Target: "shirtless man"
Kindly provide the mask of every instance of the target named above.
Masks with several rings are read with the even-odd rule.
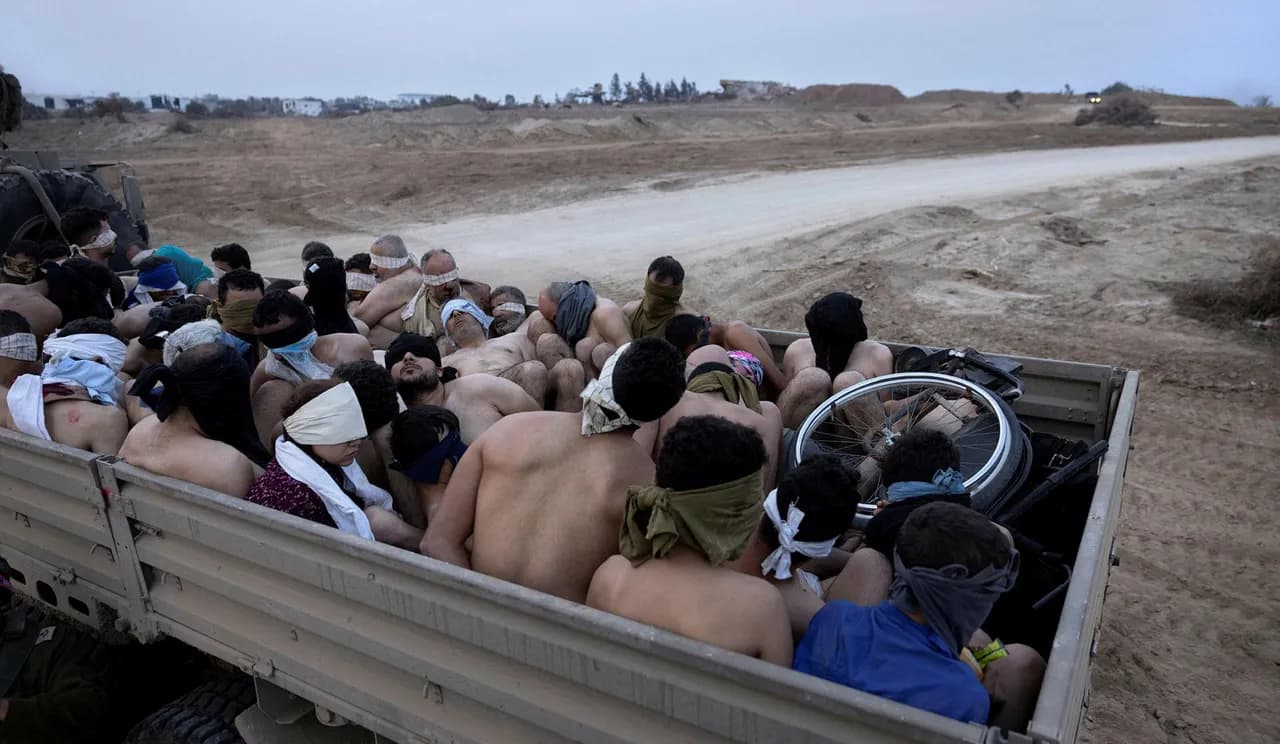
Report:
[[[126,344],[109,320],[86,318],[67,323],[58,336],[45,340],[43,351],[49,360],[37,375],[33,370],[16,377],[4,392],[3,426],[32,436],[104,455],[116,455],[129,429],[128,415],[123,407],[124,391],[118,375],[125,361]]]
[[[422,287],[422,273],[415,264],[403,241],[396,235],[383,235],[374,241],[369,251],[372,268],[377,284],[354,310],[354,317],[369,326],[369,341],[376,348],[383,349],[404,329],[405,325],[402,314],[406,306]]]
[[[218,283],[218,302],[210,317],[219,321],[222,329],[228,336],[227,341],[235,346],[250,369],[255,369],[264,352],[254,332],[253,313],[265,294],[264,279],[258,274],[246,269],[235,269],[220,277]]]
[[[547,390],[547,369],[535,358],[534,345],[524,335],[512,334],[489,340],[485,339],[487,329],[494,321],[472,302],[462,299],[455,299],[445,303],[441,313],[444,332],[457,351],[443,358],[444,366],[456,369],[459,375],[486,374],[494,375],[518,384],[534,401],[544,402]]]
[[[26,285],[0,284],[0,308],[18,312],[31,323],[33,333],[40,339],[45,338],[57,328],[80,318],[92,317],[111,319],[114,314],[106,295],[111,289],[113,275],[109,269],[84,257],[73,257],[61,264],[47,263],[42,266],[43,278]]]
[[[425,405],[411,407],[399,414],[392,424],[391,445],[395,460],[393,466],[400,475],[411,481],[414,489],[414,507],[424,518],[427,525],[431,522],[441,503],[455,467],[468,448],[461,439],[459,419],[452,411],[436,406]]]
[[[599,297],[587,281],[572,282],[553,282],[541,291],[538,300],[538,315],[530,320],[528,327],[529,338],[534,342],[537,358],[554,374],[556,365],[563,359],[576,360],[582,364],[587,379],[595,379],[604,363],[616,350],[632,339],[627,318],[617,304],[608,299]]]
[[[790,666],[794,646],[783,596],[763,579],[737,572],[728,564],[741,556],[763,512],[761,470],[765,463],[764,446],[753,430],[714,416],[695,416],[683,420],[670,431],[658,459],[654,486],[634,484],[627,492],[626,515],[616,549],[621,553],[608,558],[593,575],[585,602],[590,606],[768,662]],[[654,529],[665,522],[672,527]]]
[[[512,414],[540,410],[540,406],[519,385],[499,377],[482,374],[447,379],[442,375],[438,349],[435,343],[426,337],[405,333],[398,337],[387,351],[384,362],[396,382],[398,391],[406,406],[432,405],[442,407],[454,413],[461,422],[462,441],[473,443],[482,433],[503,418]]]
[[[429,524],[422,548],[429,556],[577,602],[584,602],[594,571],[618,549],[618,532],[623,516],[627,487],[652,481],[654,467],[647,453],[632,437],[636,424],[658,419],[677,403],[683,390],[683,363],[675,349],[661,339],[645,338],[628,344],[607,361],[600,379],[587,388],[583,413],[533,412],[504,418],[473,443],[454,472],[435,520]]]
[[[120,457],[130,464],[161,475],[183,480],[242,499],[269,458],[255,431],[249,403],[249,370],[235,350],[222,344],[206,344],[183,351],[171,367],[151,367],[139,376],[132,390],[157,412],[134,425],[120,450]]]
[[[695,350],[708,345],[720,346],[729,352],[735,369],[740,374],[749,374],[761,390],[762,396],[775,401],[787,384],[787,379],[774,361],[772,349],[761,333],[742,321],[733,321],[725,323],[713,323],[708,316],[681,314],[671,319],[666,326],[665,338],[679,349],[687,359]]]
[[[253,318],[255,334],[268,351],[253,373],[251,384],[252,405],[255,422],[263,442],[274,441],[272,434],[282,418],[282,411],[297,384],[309,379],[328,379],[336,367],[344,363],[374,357],[368,340],[358,334],[337,333],[318,338],[311,313],[302,300],[284,291],[273,291],[267,293],[254,309]]]
[[[444,249],[431,249],[423,256],[421,264],[422,275],[422,285],[405,306],[401,315],[405,331],[436,338],[441,344],[441,353],[446,354],[453,350],[452,346],[440,338],[445,332],[442,316],[443,306],[454,298],[467,300],[482,308],[488,305],[488,286],[459,278],[456,263],[451,253]]]
[[[753,429],[760,436],[766,451],[766,462],[763,473],[766,490],[771,490],[776,480],[782,441],[782,424],[780,412],[775,404],[760,401],[754,383],[734,373],[730,366],[727,353],[718,347],[705,347],[698,352],[697,358],[702,360],[690,375],[686,391],[677,405],[657,422],[641,427],[636,438],[652,453],[651,457],[656,461],[666,435],[682,419],[693,416],[718,416]]]
[[[648,336],[664,337],[666,325],[674,316],[693,312],[679,303],[683,290],[684,269],[678,261],[669,255],[653,259],[648,269],[643,299],[630,302],[623,306],[623,312],[627,317],[632,337],[637,338]]]
[[[867,379],[891,373],[893,365],[893,354],[885,345],[869,339],[861,310],[862,301],[847,293],[837,292],[827,295],[813,304],[804,318],[810,336],[796,341],[787,348],[784,356],[783,371],[788,381],[786,389],[778,399],[785,427],[797,428],[818,405],[832,395]]]
[[[490,328],[490,338],[498,338],[515,332],[527,337],[523,332],[529,320],[526,295],[518,288],[506,285],[493,288],[490,295],[493,322]]]

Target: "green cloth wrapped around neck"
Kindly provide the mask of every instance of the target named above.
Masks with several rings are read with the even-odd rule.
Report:
[[[687,384],[687,390],[694,393],[721,392],[727,401],[735,404],[741,402],[756,413],[761,413],[761,408],[758,390],[753,382],[733,372],[716,370],[703,372],[692,377]]]
[[[676,313],[682,293],[682,287],[667,287],[656,284],[652,279],[645,279],[645,295],[631,320],[630,329],[633,340],[650,336],[664,338],[666,325]]]
[[[663,558],[680,542],[706,557],[713,567],[738,559],[742,555],[763,514],[763,477],[761,469],[736,480],[690,491],[676,491],[654,485],[629,487],[619,545],[621,554],[637,567],[652,558]]]

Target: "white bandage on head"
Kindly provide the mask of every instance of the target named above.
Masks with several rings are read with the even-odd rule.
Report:
[[[376,285],[376,279],[375,275],[349,271],[346,274],[346,283],[349,291],[363,291],[367,292],[373,290]]]
[[[142,262],[155,254],[155,249],[146,249],[138,252],[131,260],[131,264],[136,267]]]
[[[767,577],[772,572],[776,578],[785,580],[791,577],[792,554],[797,553],[810,558],[824,557],[830,554],[838,538],[820,542],[803,542],[795,539],[804,516],[803,512],[794,503],[790,506],[786,520],[781,520],[777,499],[777,488],[767,495],[763,505],[765,513],[777,532],[779,545],[761,564],[762,574]]]
[[[583,402],[581,434],[585,436],[611,432],[624,427],[639,424],[630,418],[614,398],[612,376],[617,362],[629,347],[630,342],[615,351],[603,365],[599,377],[588,384],[581,394]]]
[[[77,246],[80,250],[97,249],[103,249],[113,245],[118,236],[109,226],[108,228],[96,236],[93,241],[83,246]]]
[[[222,342],[222,330],[218,321],[209,319],[186,324],[171,332],[165,337],[162,354],[163,363],[167,366],[172,366],[182,352],[199,345]]]
[[[385,269],[395,269],[400,268],[408,264],[412,261],[412,257],[408,255],[399,257],[386,257],[371,253],[370,257],[372,265]]]
[[[526,314],[526,308],[523,304],[516,302],[506,302],[499,305],[495,308],[495,315],[500,312],[506,312],[518,314],[522,316]]]
[[[423,280],[425,285],[434,287],[443,286],[455,281],[458,279],[458,273],[456,269],[442,274],[430,274],[424,275]]]
[[[358,399],[350,383],[345,382],[326,391],[304,405],[283,421],[283,429],[293,441],[302,445],[329,445],[340,444],[365,438],[368,434]]]
[[[104,334],[85,333],[62,337],[53,337],[45,341],[44,351],[50,358],[50,362],[57,362],[65,358],[94,361],[98,360],[115,373],[119,373],[125,361],[127,346],[117,338]]]
[[[37,344],[35,336],[30,333],[15,333],[0,338],[0,356],[20,361],[33,362],[37,360]]]

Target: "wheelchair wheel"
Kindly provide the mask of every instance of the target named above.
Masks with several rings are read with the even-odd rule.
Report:
[[[862,516],[868,515],[883,494],[879,465],[888,451],[907,431],[922,427],[939,430],[949,435],[958,449],[966,486],[976,503],[998,496],[1014,478],[1023,458],[1023,436],[1013,412],[1005,402],[984,387],[957,377],[932,373],[899,373],[873,378],[842,391],[818,406],[801,426],[787,455],[792,467],[808,457],[825,453],[841,456],[862,474],[859,490]]]

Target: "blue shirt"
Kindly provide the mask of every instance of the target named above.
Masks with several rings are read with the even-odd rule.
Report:
[[[202,282],[213,278],[213,271],[199,259],[192,256],[179,247],[171,245],[164,245],[155,250],[155,255],[169,260],[176,265],[180,281],[187,286],[189,292],[196,292],[196,286]]]
[[[987,724],[990,700],[984,687],[970,667],[950,652],[941,637],[926,626],[913,621],[887,601],[873,607],[863,607],[847,601],[838,600],[828,604],[814,616],[796,651],[793,669],[960,721]]]

